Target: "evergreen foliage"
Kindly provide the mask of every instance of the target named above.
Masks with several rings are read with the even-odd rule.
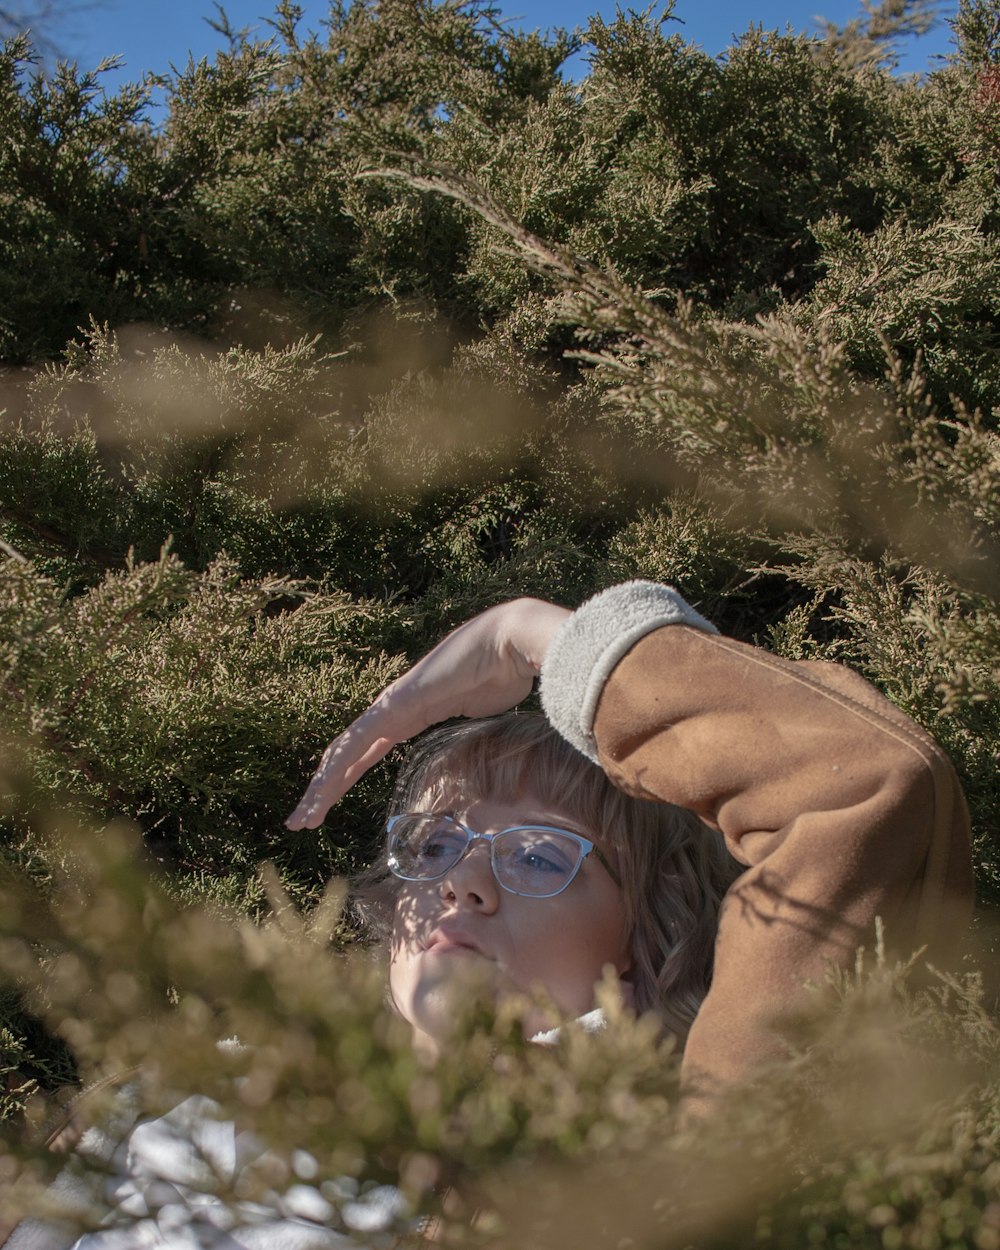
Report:
[[[275,1147],[273,1187],[301,1148],[332,1178],[401,1176],[415,1208],[432,1209],[444,1177],[492,1211],[477,1236],[548,1246],[546,1194],[583,1212],[590,1244],[604,1244],[586,1193],[625,1193],[636,1225],[607,1232],[653,1245],[1000,1246],[995,1209],[997,1032],[974,979],[918,992],[884,964],[820,992],[795,1062],[732,1120],[739,1170],[719,1142],[686,1137],[670,1119],[677,1072],[640,1023],[621,1022],[600,1045],[571,1036],[557,1055],[517,1045],[509,1018],[473,1030],[453,1072],[422,1071],[388,1015],[370,961],[327,951],[352,942],[327,878],[355,871],[371,855],[392,762],[353,791],[321,834],[290,836],[280,825],[324,744],[447,628],[499,599],[529,592],[570,604],[633,575],[671,581],[726,631],[791,656],[851,662],[944,743],[959,768],[973,812],[984,944],[1000,893],[1000,493],[1000,201],[1000,10],[995,0],[960,0],[953,57],[922,79],[891,76],[895,44],[932,15],[924,0],[885,0],[820,40],[752,27],[719,60],[686,43],[665,12],[592,19],[585,33],[515,34],[480,0],[333,3],[323,37],[304,34],[296,4],[282,0],[267,41],[229,30],[229,50],[168,77],[165,121],[149,121],[149,81],[105,97],[99,69],[40,72],[24,38],[7,42],[0,65],[0,693],[9,748],[0,830],[10,881],[0,908],[10,989],[0,999],[1,1100],[12,1143],[0,1166],[22,1200],[51,1163],[17,1141],[54,1089],[154,1054],[141,1096],[151,1110],[197,1085],[230,1109],[246,1088],[267,1091],[241,1105]],[[581,44],[590,60],[581,83],[563,81],[559,66]],[[724,1166],[746,1177],[723,1202],[707,1184]],[[905,1081],[928,1083],[929,1097],[903,1115]],[[502,1037],[504,1080],[479,1081]],[[250,1048],[227,1058],[213,1042],[234,1033]],[[889,1030],[907,1057],[897,1066],[878,1037]],[[529,1187],[539,1194],[530,1228],[518,1204]]]

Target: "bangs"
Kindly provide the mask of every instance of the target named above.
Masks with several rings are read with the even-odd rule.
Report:
[[[601,769],[564,741],[541,715],[530,713],[452,725],[430,732],[412,751],[396,784],[392,805],[393,813],[446,805],[457,799],[467,802],[503,797],[514,801],[529,794],[558,809],[595,836],[605,850],[609,822],[606,806],[621,807],[621,797]]]

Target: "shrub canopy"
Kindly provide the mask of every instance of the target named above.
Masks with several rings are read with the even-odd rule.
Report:
[[[683,40],[666,12],[592,19],[585,32],[515,33],[481,0],[334,2],[322,38],[302,32],[297,6],[284,0],[267,41],[232,34],[229,50],[168,76],[165,120],[150,122],[149,81],[104,95],[100,70],[39,72],[26,39],[9,40],[0,56],[0,545],[0,687],[13,760],[1,826],[5,859],[47,899],[60,899],[82,840],[99,851],[122,820],[137,829],[167,898],[259,915],[267,906],[258,864],[268,858],[295,903],[314,905],[331,873],[353,872],[370,856],[391,767],[370,776],[320,835],[290,835],[280,827],[322,746],[448,627],[500,599],[527,592],[570,604],[629,576],[671,581],[727,632],[790,656],[849,661],[943,742],[959,767],[972,807],[981,901],[1000,902],[997,754],[1000,743],[1000,330],[1000,10],[994,0],[960,0],[952,58],[923,78],[892,75],[892,43],[927,16],[928,4],[887,1],[820,40],[753,27],[717,60]],[[844,1192],[821,1188],[813,1229],[839,1229],[848,1244],[924,1245],[901,1197],[872,1185],[862,1229]],[[70,1061],[7,996],[8,1113],[16,1119],[36,1088],[65,1080]],[[807,1218],[778,1204],[753,1236],[793,1246]],[[535,1139],[564,1148],[590,1131],[555,1113]],[[196,974],[159,967],[142,984],[168,998]],[[595,1138],[616,1139],[628,1118],[594,1102]],[[340,1013],[362,1027],[378,1007],[339,989]],[[32,998],[33,1011],[65,1022],[71,995]],[[449,1157],[450,1144],[410,1123],[410,1146]],[[516,1133],[486,1133],[477,1161],[502,1157]],[[559,66],[582,45],[588,71],[569,83]],[[532,1095],[503,1112],[524,1131]],[[95,946],[54,918],[60,942]],[[85,1071],[96,1055],[66,1026]],[[210,1013],[217,989],[199,983],[192,992]],[[383,1146],[402,1111],[384,1107]],[[52,831],[72,818],[78,847]],[[285,954],[263,958],[276,978]]]

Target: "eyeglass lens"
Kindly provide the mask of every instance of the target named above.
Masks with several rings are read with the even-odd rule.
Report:
[[[502,831],[490,840],[493,868],[501,884],[518,893],[541,896],[557,893],[572,880],[584,856],[584,848],[571,834],[545,828],[526,827]],[[392,827],[390,866],[397,874],[410,879],[435,879],[447,873],[461,858],[470,841],[464,828],[445,817],[430,815],[413,815],[397,818]]]

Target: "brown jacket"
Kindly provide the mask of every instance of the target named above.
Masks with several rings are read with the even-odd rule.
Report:
[[[761,1062],[784,1053],[773,1023],[793,1006],[806,980],[821,977],[830,962],[850,964],[860,944],[872,948],[875,917],[881,917],[890,946],[907,954],[924,945],[935,958],[946,958],[970,918],[973,890],[968,813],[954,771],[934,741],[849,668],[821,662],[791,662],[718,635],[678,597],[681,614],[674,623],[656,625],[625,646],[596,646],[565,638],[542,684],[563,678],[588,683],[591,750],[613,781],[631,794],[662,799],[690,809],[722,833],[732,854],[748,867],[724,900],[717,942],[713,983],[689,1035],[684,1060],[688,1086],[704,1092],[744,1079]],[[618,586],[590,604],[612,600],[630,588]],[[590,676],[582,679],[577,661],[589,649],[584,662]]]

